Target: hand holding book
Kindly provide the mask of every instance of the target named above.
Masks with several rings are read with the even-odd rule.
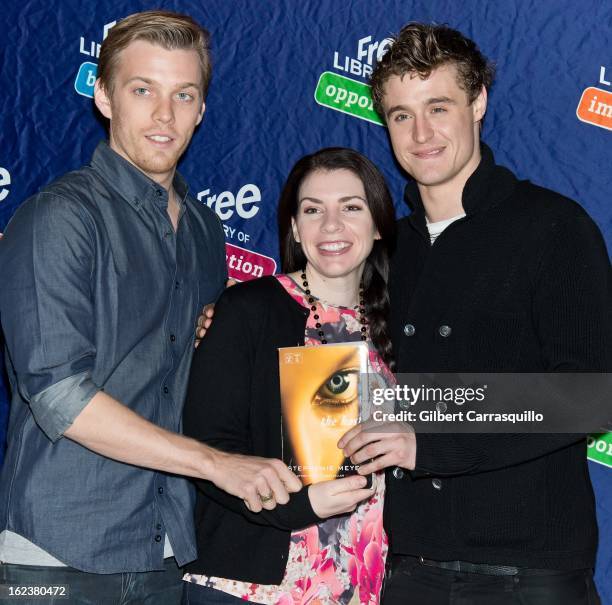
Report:
[[[350,429],[338,442],[338,447],[342,449],[345,456],[350,459],[353,464],[364,464],[359,467],[359,474],[366,475],[391,467],[397,466],[414,471],[416,459],[416,437],[413,429],[409,424],[402,422],[376,422],[372,420],[367,420]]]
[[[322,519],[341,514],[349,513],[355,510],[359,503],[371,497],[376,487],[374,482],[371,488],[366,488],[367,478],[359,475],[352,475],[343,478],[312,484],[308,487],[308,494],[311,505],[316,515]]]

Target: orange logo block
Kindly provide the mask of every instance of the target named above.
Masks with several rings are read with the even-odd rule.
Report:
[[[594,87],[590,87],[584,90],[576,111],[576,115],[581,121],[610,130],[612,130],[612,92],[611,92]]]

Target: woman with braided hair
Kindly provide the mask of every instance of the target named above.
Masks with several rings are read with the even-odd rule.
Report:
[[[215,307],[215,318],[194,357],[184,415],[184,433],[224,450],[281,459],[283,443],[278,364],[278,348],[300,345],[312,346],[351,341],[368,343],[369,364],[378,383],[391,384],[391,347],[387,329],[388,297],[387,291],[388,257],[395,238],[395,217],[391,198],[382,175],[368,159],[349,148],[327,148],[302,158],[294,166],[281,193],[278,214],[283,274],[240,284],[226,290]],[[388,544],[383,527],[384,474],[379,473],[369,488],[364,477],[357,475],[309,484],[285,502],[276,501],[274,492],[259,494],[264,511],[252,513],[243,501],[223,492],[208,482],[199,482],[196,512],[199,558],[187,567],[184,601],[188,603],[237,603],[245,600],[264,604],[321,603],[379,603]],[[341,392],[345,400],[351,384],[346,372],[329,376],[322,369],[321,384],[329,401]]]

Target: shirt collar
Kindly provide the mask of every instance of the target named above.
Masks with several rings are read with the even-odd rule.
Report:
[[[120,155],[111,149],[106,141],[100,141],[92,157],[91,167],[102,176],[112,189],[138,210],[141,204],[155,203],[166,209],[168,202],[168,193],[165,189]],[[177,171],[173,181],[173,187],[177,195],[177,201],[183,206],[188,193],[187,183]]]
[[[507,169],[496,165],[492,150],[486,144],[481,142],[480,146],[481,152],[481,160],[477,168],[467,180],[462,193],[462,205],[467,217],[474,215],[500,203],[510,195],[514,189],[517,178]],[[410,218],[411,223],[421,232],[425,235],[427,234],[425,210],[416,181],[409,181],[406,186],[404,196],[405,200],[412,211]]]

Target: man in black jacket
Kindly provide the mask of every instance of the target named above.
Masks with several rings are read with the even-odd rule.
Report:
[[[612,283],[609,258],[599,230],[579,205],[555,193],[517,179],[510,171],[495,164],[491,150],[479,141],[493,70],[472,41],[448,27],[411,24],[405,26],[372,75],[372,92],[375,104],[387,123],[396,159],[414,180],[405,191],[413,214],[400,221],[398,246],[391,273],[391,330],[398,372],[514,372],[611,371],[611,335]],[[597,541],[594,500],[587,467],[584,437],[568,434],[414,434],[405,423],[382,430],[364,430],[364,424],[348,432],[339,444],[356,464],[375,458],[360,469],[365,474],[385,467],[390,469],[386,519],[393,556],[391,577],[385,591],[386,604],[507,603],[570,604],[599,602],[592,578]]]

